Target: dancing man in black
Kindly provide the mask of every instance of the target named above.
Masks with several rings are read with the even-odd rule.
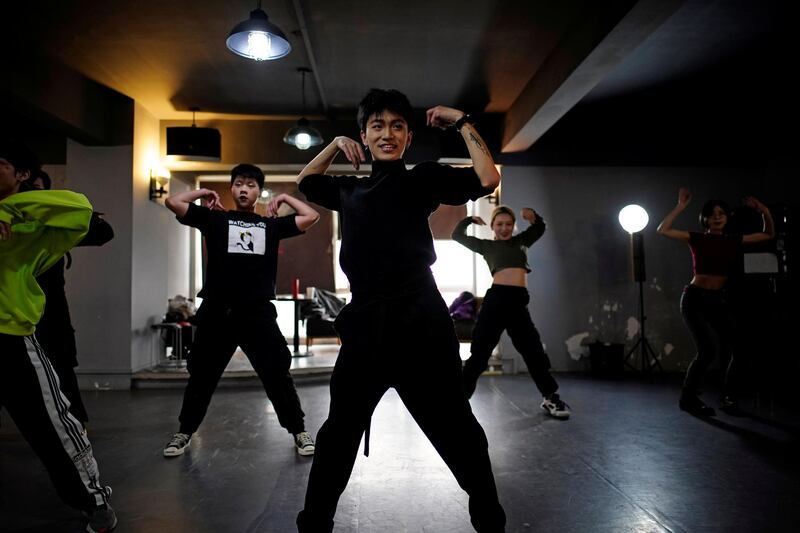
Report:
[[[81,396],[75,369],[78,365],[75,332],[71,320],[65,289],[65,270],[71,269],[72,255],[68,252],[58,262],[35,278],[47,298],[44,312],[36,328],[36,337],[57,373],[61,390],[70,402],[69,410],[85,427],[89,419]],[[90,221],[88,233],[76,246],[101,246],[111,240],[114,235],[113,230],[109,223],[103,219],[101,213],[93,212]],[[42,170],[37,170],[28,181],[32,190],[50,190],[52,185],[51,177]]]
[[[337,137],[298,175],[300,189],[310,201],[340,213],[342,232],[340,263],[350,282],[353,299],[338,316],[335,325],[343,343],[331,380],[331,400],[328,418],[318,433],[317,453],[311,470],[304,506],[296,522],[300,532],[331,532],[338,500],[349,480],[362,436],[366,430],[365,455],[368,451],[370,417],[383,394],[392,386],[468,495],[472,525],[480,532],[504,532],[505,514],[499,502],[484,433],[463,394],[458,344],[448,310],[436,287],[430,268],[435,258],[428,218],[440,204],[460,205],[491,193],[501,180],[488,150],[465,113],[439,105],[427,111],[427,125],[440,128],[455,126],[467,144],[474,168],[455,168],[428,161],[408,171],[402,157],[412,138],[410,103],[402,92],[372,89],[359,105],[358,120],[362,141],[372,155],[372,173],[367,177],[324,175],[340,151],[357,170],[365,158],[361,145],[347,137]],[[390,336],[390,331],[407,331],[409,343]]]

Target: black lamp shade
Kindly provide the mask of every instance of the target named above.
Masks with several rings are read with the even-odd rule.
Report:
[[[309,122],[306,118],[301,118],[294,127],[290,128],[286,133],[283,139],[285,143],[295,146],[299,149],[304,150],[312,146],[321,145],[324,141],[320,133],[315,128],[311,127]]]
[[[262,9],[256,9],[250,12],[250,18],[236,25],[227,36],[226,44],[229,49],[240,56],[256,60],[272,60],[282,58],[291,52],[291,45],[282,31],[269,21],[267,14]],[[252,34],[261,46],[260,48],[254,48]],[[263,40],[265,35],[267,40]]]

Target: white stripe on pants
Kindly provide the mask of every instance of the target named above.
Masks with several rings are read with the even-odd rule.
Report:
[[[44,354],[33,336],[27,336],[24,341],[30,361],[35,370],[48,415],[65,451],[71,459],[87,491],[93,498],[97,506],[107,504],[110,493],[110,488],[100,485],[98,467],[93,455],[91,445],[80,422],[68,411],[69,402],[60,390],[57,376],[51,364]]]

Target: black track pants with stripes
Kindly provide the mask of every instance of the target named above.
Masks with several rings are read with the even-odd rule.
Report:
[[[51,365],[33,336],[17,336],[0,334],[0,406],[6,409],[24,437],[44,464],[59,495],[68,505],[86,512],[109,501],[110,488],[100,485],[98,470],[91,447],[80,422],[69,413],[69,402],[59,389],[58,379]]]

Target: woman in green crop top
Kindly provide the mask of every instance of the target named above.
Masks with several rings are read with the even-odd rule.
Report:
[[[550,373],[550,363],[528,309],[530,298],[527,288],[527,275],[531,270],[527,260],[527,250],[545,232],[545,221],[530,208],[523,208],[520,215],[531,225],[519,234],[513,235],[516,218],[513,210],[506,206],[498,206],[493,212],[489,224],[496,237],[492,241],[465,235],[469,224],[486,225],[480,217],[466,217],[456,227],[452,235],[453,240],[483,256],[493,276],[493,284],[484,297],[472,334],[471,355],[465,364],[463,373],[465,394],[470,398],[475,390],[478,378],[487,367],[488,361],[504,330],[508,332],[514,346],[522,356],[535,383],[543,397],[541,407],[550,415],[557,418],[569,418],[570,409],[557,393],[558,385]]]

